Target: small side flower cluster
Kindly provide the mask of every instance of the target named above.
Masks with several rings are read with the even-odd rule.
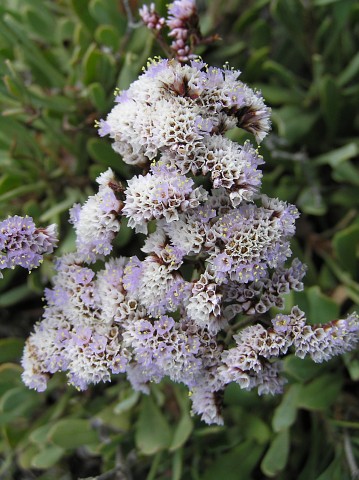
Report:
[[[97,178],[97,183],[100,185],[98,193],[90,197],[84,205],[75,204],[70,211],[70,221],[74,226],[76,233],[76,244],[79,255],[92,263],[99,259],[102,259],[112,251],[112,242],[120,229],[120,223],[118,219],[118,215],[122,207],[121,203],[117,198],[114,191],[119,187],[114,177],[112,170],[110,169]]]
[[[278,362],[272,361],[285,354],[292,345],[297,356],[303,358],[308,355],[317,363],[329,360],[333,356],[341,354],[354,348],[356,344],[359,330],[358,318],[355,314],[349,315],[346,319],[338,320],[322,326],[306,324],[305,315],[298,307],[294,307],[289,315],[279,314],[272,320],[272,327],[266,329],[262,324],[256,324],[245,328],[237,335],[233,337],[236,342],[236,346],[224,352],[222,356],[223,364],[220,368],[220,374],[226,384],[234,381],[244,389],[250,389],[258,386],[258,393],[281,393],[285,379],[279,375]]]
[[[209,67],[199,60],[183,66],[176,60],[158,60],[149,64],[147,70],[124,92],[117,97],[117,103],[106,119],[100,122],[100,135],[108,134],[113,140],[113,147],[128,164],[144,168],[142,174],[135,175],[122,189],[110,169],[98,178],[99,191],[82,206],[76,204],[71,211],[71,220],[75,227],[77,251],[58,260],[52,288],[45,291],[46,305],[43,317],[27,341],[22,362],[24,383],[43,392],[51,375],[58,371],[66,371],[69,383],[82,390],[94,383],[110,381],[112,374],[124,373],[135,390],[148,393],[150,382],[159,382],[166,376],[189,387],[193,412],[209,423],[223,424],[221,413],[222,393],[228,383],[235,382],[245,389],[257,388],[259,393],[281,393],[285,380],[281,373],[281,358],[291,351],[301,358],[309,356],[317,363],[354,348],[358,341],[359,321],[356,315],[324,325],[308,325],[302,312],[295,306],[289,314],[277,314],[271,322],[270,307],[284,308],[283,294],[303,289],[302,281],[306,268],[297,258],[287,265],[291,256],[290,241],[295,232],[295,222],[299,214],[293,205],[260,194],[262,157],[250,142],[239,145],[224,136],[229,129],[239,125],[261,141],[268,132],[270,111],[265,105],[260,94],[238,80],[239,71]],[[110,258],[113,240],[120,228],[121,217],[126,217],[131,227],[147,235],[140,253],[129,258]],[[192,2],[173,3],[170,11],[174,30],[182,8],[187,4],[190,16]],[[161,23],[152,11],[142,10],[155,27]],[[151,233],[146,233],[150,221]]]
[[[16,215],[6,219],[0,223],[0,269],[13,268],[18,265],[29,270],[36,268],[41,264],[43,255],[52,253],[57,243],[57,228],[55,224],[51,225],[46,228],[37,228],[31,217],[21,217]],[[0,279],[2,275],[0,270]]]
[[[161,17],[156,11],[154,3],[151,3],[149,7],[145,5],[138,11],[144,24],[155,33],[158,40],[161,40],[161,45],[165,45],[161,37],[165,25],[169,28],[168,36],[173,39],[170,45],[171,55],[180,62],[183,63],[195,58],[194,49],[199,44],[213,42],[218,37],[210,37],[203,40],[199,27],[199,21],[196,4],[195,0],[176,0],[168,6],[168,18]]]

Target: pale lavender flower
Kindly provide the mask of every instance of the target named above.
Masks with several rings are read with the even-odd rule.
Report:
[[[89,263],[92,263],[99,259],[103,258],[111,252],[112,248],[112,242],[120,228],[120,224],[117,218],[121,205],[114,192],[111,184],[117,184],[112,171],[110,168],[96,180],[99,185],[99,192],[89,198],[82,207],[77,204],[74,205],[70,211],[70,221],[74,226],[76,233],[76,245],[78,252],[82,259]]]
[[[175,169],[162,165],[156,165],[151,168],[151,172],[144,176],[136,176],[129,180],[125,194],[126,198],[122,212],[129,219],[128,224],[130,227],[135,228],[136,232],[147,233],[147,223],[154,219],[166,218],[167,223],[178,219],[180,213],[192,208],[196,207],[207,198],[207,193],[202,187],[194,188],[194,181],[178,173]]]
[[[57,243],[57,227],[53,224],[46,228],[37,228],[31,217],[22,217],[16,215],[0,222],[0,269],[13,268],[18,265],[29,270],[36,268],[41,264],[43,255],[52,253]]]
[[[284,202],[280,202],[283,212],[291,211],[291,215],[288,214],[285,222],[281,221],[282,212],[278,208],[272,209],[263,201],[264,207],[258,207],[253,204],[243,205],[218,219],[213,225],[211,231],[212,237],[209,244],[213,246],[210,252],[209,263],[218,282],[226,283],[228,279],[242,283],[259,280],[265,276],[269,267],[276,267],[282,264],[291,253],[289,245],[289,236],[295,219],[298,215],[298,211],[291,206],[287,206]],[[217,257],[224,254],[231,260],[231,269],[227,272]]]

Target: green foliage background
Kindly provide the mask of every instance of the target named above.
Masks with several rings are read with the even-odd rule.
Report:
[[[99,385],[82,394],[67,386],[64,377],[55,374],[46,393],[39,394],[23,387],[19,362],[24,340],[41,314],[43,288],[52,276],[51,260],[45,260],[41,267],[29,275],[20,270],[8,271],[0,282],[0,479],[68,480],[80,478],[169,480],[254,480],[258,479],[343,480],[352,479],[359,463],[359,408],[358,396],[359,360],[355,351],[321,366],[289,356],[284,363],[289,382],[283,397],[263,398],[230,385],[225,394],[224,427],[209,427],[189,415],[189,401],[183,388],[170,382],[153,387],[150,398],[135,394],[119,375],[110,385]],[[218,32],[223,40],[200,51],[207,64],[222,65],[226,61],[243,72],[242,80],[260,89],[273,111],[273,131],[260,149],[265,159],[263,190],[270,195],[295,203],[302,212],[292,250],[309,266],[305,292],[287,297],[287,310],[295,303],[305,310],[311,323],[327,322],[359,307],[359,168],[358,163],[359,141],[359,4],[354,0],[233,0],[198,2],[203,34]],[[83,202],[93,191],[95,177],[109,166],[125,180],[135,173],[113,152],[107,139],[99,139],[93,124],[112,108],[114,87],[125,88],[137,77],[148,57],[160,53],[146,28],[129,28],[124,8],[116,0],[2,0],[0,8],[0,104],[0,216],[30,214],[40,226],[55,222],[60,225],[61,239],[58,255],[74,248],[74,238],[67,221],[67,212],[74,202]],[[115,248],[123,255],[130,255],[137,246],[131,230],[123,227]],[[242,142],[245,136],[235,130],[231,137]],[[155,2],[159,10],[165,13],[165,1]],[[133,13],[139,5],[132,3]]]

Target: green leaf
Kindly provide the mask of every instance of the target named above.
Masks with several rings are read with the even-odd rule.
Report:
[[[175,429],[171,445],[168,451],[174,451],[178,449],[183,446],[190,436],[193,429],[193,422],[188,412],[184,412],[180,420]]]
[[[331,138],[335,133],[337,129],[339,119],[340,105],[340,93],[336,83],[334,79],[330,75],[326,75],[321,78],[319,89],[320,95],[320,103],[321,109],[327,128],[327,135]]]
[[[64,449],[55,445],[53,445],[45,448],[32,458],[31,463],[31,467],[39,469],[47,469],[55,465],[60,459],[64,455],[65,451]]]
[[[40,216],[40,222],[49,222],[47,221],[55,222],[59,222],[59,215],[67,210],[73,206],[73,204],[80,200],[80,192],[74,189],[66,189],[66,198],[63,200],[57,203],[46,211],[45,213]]]
[[[328,466],[329,467],[318,476],[315,480],[349,480],[350,476],[347,476],[346,472],[343,472],[342,467],[343,462],[339,455],[337,455],[333,462]]]
[[[307,134],[312,131],[313,127],[319,116],[319,113],[315,111],[305,111],[301,108],[291,105],[286,105],[272,113],[273,120],[278,127],[279,135],[286,138],[291,144],[298,142]]]
[[[109,24],[113,25],[116,29],[118,33],[116,34],[124,34],[127,24],[127,19],[125,15],[121,14],[119,7],[115,2],[109,1],[105,2],[102,0],[91,0],[88,4],[88,8],[93,18],[97,19],[98,23],[106,25]]]
[[[322,364],[318,364],[308,357],[301,359],[293,355],[289,355],[284,358],[284,369],[285,373],[289,375],[296,380],[301,382],[305,382],[317,376],[321,375],[322,370],[326,367]]]
[[[21,384],[21,380],[20,377],[23,370],[22,369],[19,365],[11,363],[5,363],[7,364],[0,365],[0,384],[4,382],[4,383],[8,383],[9,382],[12,384]]]
[[[273,16],[279,23],[282,26],[286,29],[289,34],[288,39],[292,48],[303,56],[304,59],[307,59],[308,53],[305,44],[305,35],[304,35],[306,28],[304,20],[305,18],[306,12],[302,3],[298,1],[278,0],[273,0],[271,3],[271,9]]]
[[[354,352],[350,352],[343,355],[343,359],[350,376],[351,379],[355,382],[359,381],[359,360],[355,355],[355,350]]]
[[[297,203],[298,207],[304,212],[310,215],[316,215],[320,216],[325,214],[327,210],[327,206],[323,197],[318,186],[314,186],[303,188],[301,193],[298,198]]]
[[[333,246],[337,257],[342,266],[355,278],[356,278],[358,271],[358,253],[359,237],[359,225],[353,225],[335,234],[333,241]]]
[[[234,30],[238,33],[244,30],[244,28],[251,24],[254,21],[258,19],[259,13],[262,8],[269,3],[269,0],[257,0],[257,1],[247,5],[243,11],[241,15],[239,15],[234,25]]]
[[[62,448],[67,449],[73,449],[85,445],[95,444],[99,441],[98,434],[91,426],[89,421],[84,419],[73,419],[69,418],[67,419],[63,419],[54,424],[48,433],[48,441],[53,443]]]
[[[274,74],[281,82],[285,84],[292,89],[297,88],[300,84],[300,80],[287,68],[283,65],[273,60],[266,60],[263,65],[263,70],[271,74]]]
[[[23,89],[21,85],[8,75],[3,76],[3,80],[9,94],[18,99],[22,99],[23,97]]]
[[[339,75],[337,79],[338,83],[339,86],[343,86],[350,82],[359,72],[359,51],[351,60],[349,63]]]
[[[172,476],[171,480],[181,480],[182,478],[183,464],[183,449],[180,449],[175,452],[173,456],[172,467]]]
[[[32,461],[33,457],[37,455],[39,451],[38,447],[30,444],[25,447],[19,451],[17,457],[17,461],[19,465],[22,469],[27,470],[31,469],[32,465]]]
[[[290,442],[289,431],[288,429],[284,429],[274,436],[269,448],[264,457],[261,463],[261,469],[263,473],[269,477],[273,477],[279,474],[285,467],[287,463],[289,452]]]
[[[309,305],[309,310],[307,313],[308,318],[312,324],[322,324],[327,323],[338,318],[340,309],[338,304],[333,300],[323,294],[318,286],[313,286],[306,290],[306,294],[308,299]]]
[[[301,389],[298,395],[298,406],[310,410],[325,410],[333,404],[337,398],[340,392],[343,383],[340,377],[335,377],[330,374],[325,374],[320,377],[313,380],[308,385],[302,385]]]
[[[125,398],[116,405],[113,410],[116,415],[120,415],[132,409],[137,403],[140,396],[139,392],[135,391],[132,391],[130,395]]]
[[[273,429],[276,433],[293,425],[295,421],[297,413],[297,400],[300,389],[300,385],[294,384],[289,386],[286,392],[282,398],[280,405],[275,409],[273,418],[272,423]]]
[[[24,340],[17,338],[6,338],[0,340],[0,363],[10,362],[17,360],[21,358],[22,352],[24,345]]]
[[[90,84],[87,89],[88,95],[91,102],[98,111],[101,112],[105,110],[107,104],[106,99],[105,91],[103,87],[100,83],[96,82]]]
[[[116,237],[114,241],[114,245],[118,248],[123,248],[128,244],[134,233],[133,229],[130,227],[128,227],[128,219],[122,216],[121,221],[121,228],[119,233]]]
[[[7,33],[8,38],[11,38],[12,41],[19,44],[23,49],[29,63],[38,70],[43,78],[46,78],[49,85],[59,87],[63,86],[65,80],[63,74],[43,55],[41,51],[34,42],[29,42],[27,35],[24,35],[23,25],[10,15],[6,13],[1,20],[0,16],[0,28]]]
[[[20,176],[8,174],[4,174],[0,179],[0,195],[20,186],[23,182]]]
[[[7,202],[12,199],[15,198],[21,197],[23,195],[30,193],[37,192],[37,193],[43,190],[47,187],[46,183],[43,181],[39,181],[33,183],[29,185],[23,185],[13,189],[0,195],[0,202]]]
[[[105,139],[90,138],[87,142],[86,147],[87,151],[91,158],[97,162],[101,165],[112,168],[112,169],[120,174],[124,178],[129,178],[130,174],[130,171],[127,165],[125,165],[120,156],[114,151],[109,143]]]
[[[36,392],[28,390],[23,384],[21,386],[9,389],[0,399],[0,425],[7,424],[14,420],[24,416],[30,415],[34,408],[39,406],[39,402],[41,402],[41,398]]]
[[[247,63],[246,68],[246,74],[248,78],[258,78],[259,71],[261,72],[263,64],[268,57],[270,48],[266,46],[256,50],[250,57]]]
[[[85,53],[82,60],[83,81],[86,86],[94,82],[98,82],[102,84],[104,88],[108,88],[114,84],[115,72],[115,65],[113,59],[98,49],[95,44],[91,44]]]
[[[210,466],[201,477],[201,480],[216,480],[220,479],[231,480],[239,480],[239,478],[245,480],[251,478],[250,474],[256,466],[263,452],[264,446],[256,444],[253,440],[247,440],[227,453],[222,453]]]
[[[54,17],[50,14],[46,8],[40,9],[29,6],[26,6],[23,12],[24,18],[27,22],[33,32],[42,38],[46,38],[48,42],[53,42],[54,36],[54,31],[56,27]]]
[[[71,2],[73,9],[82,23],[89,30],[87,31],[93,32],[97,26],[97,22],[95,20],[91,15],[88,6],[88,0],[71,0]]]
[[[329,164],[333,168],[335,168],[343,162],[348,160],[357,156],[359,152],[359,145],[353,142],[347,144],[344,146],[321,155],[312,160],[316,165],[322,165]]]
[[[141,410],[136,427],[135,436],[136,445],[143,454],[148,455],[152,455],[162,450],[170,447],[171,443],[171,432],[167,421],[160,410],[151,397],[143,397],[141,404]]]
[[[95,34],[95,38],[98,43],[106,46],[112,50],[113,52],[117,52],[120,42],[120,38],[117,30],[114,26],[108,25],[100,25],[96,30]]]
[[[48,441],[48,434],[52,427],[52,424],[48,423],[46,423],[46,424],[39,427],[32,431],[29,437],[30,441],[36,444],[43,445],[47,443]]]
[[[271,84],[256,83],[255,85],[257,89],[261,91],[263,96],[268,103],[272,105],[293,104],[298,104],[302,102],[304,95],[297,91],[292,88],[284,88],[284,87]]]
[[[352,162],[348,161],[339,165],[332,172],[332,177],[336,182],[341,183],[348,183],[359,187],[359,168],[355,167]]]
[[[18,286],[20,287],[15,287],[5,292],[0,295],[0,307],[4,308],[9,307],[15,305],[32,296],[34,292],[32,292],[27,284],[23,285]]]

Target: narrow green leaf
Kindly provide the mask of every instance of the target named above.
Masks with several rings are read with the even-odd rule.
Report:
[[[89,4],[88,0],[71,0],[71,4],[73,9],[84,26],[91,32],[93,32],[97,26],[97,22],[95,20],[91,15],[89,8],[88,9]]]
[[[23,195],[34,192],[39,192],[43,190],[47,187],[46,183],[43,181],[39,181],[28,185],[23,185],[9,191],[1,195],[0,196],[0,202],[6,202],[14,198],[17,198],[22,196]]]
[[[15,287],[5,292],[0,295],[0,307],[4,308],[12,306],[17,304],[33,295],[33,293],[29,288],[29,286],[25,284],[26,285],[20,285],[19,287]]]
[[[24,18],[27,22],[27,24],[31,27],[32,31],[39,35],[42,39],[46,38],[48,42],[53,42],[54,38],[54,32],[56,25],[53,17],[46,8],[41,9],[35,8],[31,6],[26,6],[23,12]]]
[[[40,218],[40,222],[44,222],[53,221],[57,220],[59,214],[63,212],[68,210],[75,203],[80,200],[81,193],[74,189],[68,189],[66,193],[66,198],[60,202],[59,202],[52,207],[47,210]]]
[[[86,445],[94,444],[98,442],[98,434],[91,426],[88,420],[82,419],[76,419],[66,418],[68,419],[63,419],[54,424],[48,433],[48,441],[53,443],[62,448],[67,449],[72,449]]]
[[[320,216],[325,214],[327,210],[327,206],[324,200],[320,190],[319,185],[303,188],[301,193],[298,198],[297,205],[300,209],[302,211],[310,215],[316,215]]]
[[[292,88],[296,86],[296,89],[301,84],[301,80],[296,77],[293,72],[283,65],[273,60],[266,60],[263,65],[263,70],[267,72],[275,75],[281,82],[285,83],[288,87]]]
[[[329,374],[325,374],[320,377],[313,380],[308,384],[302,386],[298,396],[298,406],[310,410],[324,410],[334,403],[342,387],[342,379]]]
[[[21,359],[22,352],[24,345],[24,341],[19,338],[6,338],[0,340],[0,363],[10,362],[13,361]]]
[[[279,131],[279,135],[286,138],[291,144],[300,141],[307,133],[312,131],[313,127],[319,116],[319,113],[315,111],[306,111],[299,107],[292,105],[286,105],[272,113],[273,120],[277,125]]]
[[[23,385],[16,387],[9,390],[0,398],[0,411],[3,415],[0,415],[0,426],[10,422],[14,419],[31,414],[34,407],[38,408],[39,404],[42,400],[38,393],[28,389]]]
[[[188,412],[184,412],[180,420],[175,429],[171,445],[168,451],[174,451],[178,449],[183,446],[190,436],[193,429],[193,422]]]
[[[91,44],[83,56],[82,61],[83,81],[86,86],[94,82],[98,82],[102,84],[107,88],[114,84],[115,74],[115,67],[114,60],[108,55],[99,50],[95,44]]]
[[[105,110],[107,102],[106,103],[106,98],[105,91],[103,87],[100,83],[96,82],[90,84],[87,89],[88,95],[89,97],[91,102],[98,111],[101,112]]]
[[[183,449],[180,449],[176,450],[173,456],[172,467],[172,475],[171,480],[181,480],[182,478],[183,464]]]
[[[201,480],[216,480],[220,479],[231,480],[247,479],[252,478],[250,474],[256,466],[264,450],[264,446],[259,445],[252,440],[247,440],[229,452],[220,454],[216,460],[208,467],[201,478]]]
[[[336,132],[339,120],[340,104],[340,93],[336,83],[334,79],[330,75],[326,75],[321,78],[319,90],[320,94],[320,104],[322,113],[327,126],[327,131],[328,137],[332,137]]]
[[[316,165],[329,164],[332,168],[336,168],[340,164],[358,155],[359,151],[359,145],[353,142],[347,144],[344,146],[321,155],[312,160]]]
[[[125,15],[121,15],[120,10],[116,2],[105,2],[102,0],[91,0],[88,3],[88,9],[94,19],[95,17],[99,24],[108,25],[112,25],[116,28],[118,32],[123,32],[124,23],[126,25],[126,19]]]
[[[316,363],[308,357],[301,359],[293,355],[289,355],[284,358],[284,369],[285,373],[289,375],[296,380],[300,382],[305,382],[314,378],[320,375],[325,365]]]
[[[32,458],[31,462],[32,468],[43,469],[47,469],[55,465],[60,459],[64,455],[65,451],[64,449],[55,445],[53,445],[45,448]]]
[[[32,431],[29,437],[30,441],[36,444],[42,445],[47,443],[48,441],[48,434],[52,427],[52,424],[48,423],[46,423],[46,424],[39,427]]]
[[[257,89],[261,91],[266,101],[267,102],[272,105],[295,104],[300,104],[303,100],[304,95],[302,93],[292,89],[270,84],[256,83],[255,85]]]
[[[4,174],[0,179],[0,195],[20,186],[23,183],[22,180],[19,176],[15,175],[8,174]]]
[[[320,324],[327,323],[333,320],[338,319],[340,309],[338,304],[333,300],[323,294],[318,286],[314,286],[307,289],[306,292],[309,304],[309,310],[306,315],[312,324]]]
[[[17,461],[20,467],[25,470],[30,470],[32,466],[32,461],[33,457],[37,455],[39,452],[39,448],[35,445],[31,444],[27,444],[23,449],[19,450],[17,457]]]
[[[358,256],[359,234],[359,225],[353,225],[337,233],[336,234],[333,239],[333,246],[337,257],[342,266],[354,277],[355,279],[358,273]]]
[[[141,404],[142,407],[136,427],[135,438],[137,446],[142,453],[146,455],[152,455],[162,450],[170,447],[171,443],[171,432],[167,421],[160,410],[151,397],[143,397]]]
[[[295,421],[297,413],[297,400],[300,389],[300,385],[294,384],[289,386],[286,392],[282,398],[280,405],[275,409],[273,418],[272,422],[273,430],[276,432],[289,428]]]
[[[289,452],[290,444],[289,429],[284,429],[274,436],[270,446],[263,459],[261,463],[261,469],[263,473],[269,477],[273,477],[279,474],[285,467],[287,463]]]
[[[117,52],[120,42],[120,38],[117,30],[114,26],[108,25],[100,25],[96,30],[95,34],[95,38],[98,43],[108,47],[108,48],[112,49],[113,52]]]
[[[34,42],[29,42],[27,37],[24,33],[22,25],[9,14],[5,14],[2,20],[0,19],[0,28],[10,30],[12,35],[16,38],[15,42],[20,44],[26,53],[28,61],[34,65],[48,81],[48,84],[59,87],[64,85],[64,76],[42,53],[40,49],[36,46]]]
[[[343,464],[343,462],[339,455],[337,455],[333,462],[314,480],[349,480],[349,474],[347,477],[347,472],[344,472],[342,468]]]
[[[359,72],[359,51],[351,60],[347,66],[339,75],[337,80],[339,86],[343,86],[349,83]]]
[[[353,185],[359,188],[359,170],[351,161],[347,161],[338,165],[332,172],[332,177],[336,182],[341,183],[348,183]]]
[[[114,414],[119,415],[132,409],[137,403],[140,396],[139,392],[135,391],[132,391],[130,395],[121,401],[116,405],[114,409]]]
[[[93,160],[104,166],[113,168],[114,170],[118,171],[122,161],[119,155],[112,149],[111,145],[102,139],[102,140],[95,138],[90,138],[87,143],[86,146],[88,153]]]

